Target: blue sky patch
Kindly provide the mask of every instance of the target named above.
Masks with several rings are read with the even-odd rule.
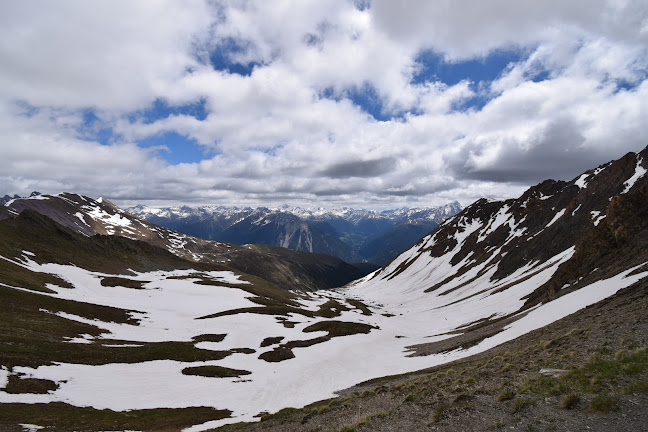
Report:
[[[161,135],[157,135],[137,141],[140,147],[147,148],[158,146],[166,146],[169,150],[161,149],[157,151],[157,155],[173,165],[183,163],[196,163],[213,155],[213,153],[197,143],[195,140],[179,134],[175,132],[167,132]]]
[[[377,92],[374,86],[369,83],[364,83],[363,87],[354,87],[345,91],[344,94],[351,102],[372,116],[376,121],[386,121],[405,118],[406,114],[411,114],[418,115],[422,113],[417,110],[409,110],[394,112],[384,110],[384,104],[382,98]],[[326,89],[321,95],[333,94],[332,90]]]
[[[439,81],[451,86],[456,84],[464,80],[469,80],[476,84],[482,81],[490,82],[498,78],[506,69],[509,64],[517,62],[523,59],[524,53],[518,50],[498,50],[493,52],[485,58],[475,59],[459,62],[446,62],[443,56],[432,50],[424,50],[416,57],[415,62],[419,64],[420,70],[416,73],[412,79],[412,84],[419,84],[427,82],[435,82]]]
[[[93,109],[88,108],[81,111],[82,119],[82,123],[78,130],[81,139],[95,141],[103,145],[109,145],[113,138],[113,131],[112,127],[109,127],[98,117]]]
[[[483,94],[477,93],[473,97],[461,100],[460,102],[457,102],[452,105],[452,110],[464,112],[472,109],[478,111],[482,109],[492,98]]]
[[[383,104],[380,96],[372,85],[366,82],[362,87],[354,87],[346,91],[347,97],[356,105],[360,107],[376,119],[380,121],[386,121],[393,117],[389,114],[383,112]]]
[[[137,111],[128,116],[128,119],[132,122],[141,121],[145,124],[149,124],[161,119],[166,118],[172,115],[185,115],[193,117],[200,121],[204,120],[207,116],[206,100],[202,99],[194,103],[176,106],[169,105],[164,99],[156,99],[152,105],[152,106],[144,110]]]
[[[260,63],[256,62],[241,63],[233,60],[238,54],[242,54],[246,52],[248,48],[246,44],[232,38],[227,38],[220,42],[214,50],[210,53],[209,58],[211,65],[215,70],[222,71],[232,74],[236,74],[244,76],[250,76],[255,66],[261,65]]]

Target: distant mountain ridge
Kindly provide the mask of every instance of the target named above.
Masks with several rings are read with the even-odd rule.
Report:
[[[402,208],[380,211],[348,208],[296,207],[285,205],[275,208],[261,207],[255,208],[243,207],[210,206],[192,207],[186,206],[159,208],[140,205],[125,209],[143,219],[165,227],[210,240],[223,241],[241,245],[250,243],[274,245],[296,250],[328,254],[350,262],[370,262],[383,266],[445,220],[462,210],[461,205],[456,201],[443,206],[431,208]]]
[[[200,263],[220,266],[259,277],[286,289],[298,289],[313,290],[340,286],[374,269],[360,269],[332,256],[300,252],[266,245],[237,246],[228,243],[205,240],[162,227],[146,221],[120,208],[108,200],[101,198],[96,199],[72,193],[63,193],[55,195],[43,195],[33,192],[28,198],[12,197],[0,207],[0,219],[15,218],[27,211],[38,213],[71,230],[86,237],[91,237],[96,235],[119,236],[146,242],[166,250],[181,258]]]

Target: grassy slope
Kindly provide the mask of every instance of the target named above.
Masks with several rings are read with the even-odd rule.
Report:
[[[194,268],[214,269],[214,266],[207,266],[189,262],[179,258],[169,252],[141,241],[130,240],[122,237],[97,235],[89,238],[76,233],[33,211],[25,210],[17,217],[0,221],[0,255],[9,258],[21,257],[23,250],[35,253],[33,260],[39,263],[74,264],[89,270],[123,275],[128,269],[139,271],[164,270]]]

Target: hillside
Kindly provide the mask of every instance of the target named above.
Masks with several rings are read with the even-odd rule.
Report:
[[[118,230],[130,237],[152,231],[126,214],[103,201],[55,222],[34,211],[22,211],[10,200],[0,233],[6,241],[0,250],[3,266],[0,348],[0,418],[9,429],[22,422],[64,430],[140,429],[145,430],[208,430],[234,423],[264,420],[260,423],[226,426],[224,430],[475,430],[511,428],[572,430],[587,425],[593,430],[636,430],[645,424],[648,341],[645,308],[647,304],[648,152],[648,148],[591,170],[568,182],[546,181],[527,190],[521,197],[503,202],[480,200],[453,216],[388,265],[344,287],[331,290],[287,290],[235,267],[236,254],[217,264],[216,253],[201,255],[201,242],[158,228],[157,237],[167,251],[137,240],[118,238]],[[39,208],[50,200],[54,209],[79,199],[65,195],[23,200]],[[83,234],[85,227],[113,231],[110,236]],[[561,369],[552,376],[541,375],[541,368]]]

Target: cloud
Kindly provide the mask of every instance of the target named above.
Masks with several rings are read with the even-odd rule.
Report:
[[[587,34],[600,35],[614,41],[643,44],[648,40],[645,24],[648,13],[648,5],[641,1],[582,0],[572,1],[549,0],[542,2],[525,1],[511,2],[504,0],[488,1],[470,0],[459,2],[448,0],[433,2],[422,0],[407,0],[396,3],[385,0],[378,0],[371,3],[376,26],[392,37],[405,43],[437,49],[452,59],[458,59],[486,55],[490,50],[512,46],[533,46],[565,31],[583,35]]]
[[[198,65],[190,50],[210,24],[211,13],[206,3],[183,1],[151,1],[133,2],[122,0],[92,3],[64,0],[55,4],[30,0],[22,2],[8,2],[0,6],[0,24],[3,36],[0,40],[0,58],[4,59],[0,74],[0,95],[9,100],[22,100],[35,106],[95,107],[102,110],[136,109],[147,105],[160,88],[181,78],[187,69]]]
[[[392,171],[396,168],[397,161],[392,158],[382,158],[373,160],[359,161],[343,162],[334,164],[323,170],[321,174],[329,178],[344,179],[351,177],[374,177],[383,175]]]
[[[648,110],[648,7],[643,1],[507,2],[371,1],[369,7],[358,7],[349,0],[292,2],[237,1],[193,2],[108,2],[89,5],[76,2],[11,2],[0,6],[0,149],[4,163],[0,167],[0,189],[7,193],[74,191],[129,202],[141,201],[240,204],[322,203],[383,207],[414,204],[439,204],[457,199],[466,204],[483,196],[506,198],[545,178],[569,179],[591,167],[646,146]],[[412,80],[423,66],[420,54],[430,49],[458,67],[474,67],[494,52],[512,49],[516,54],[493,81],[474,82],[469,76],[453,85],[433,79]],[[206,149],[203,161],[170,164],[156,148],[155,141],[171,132]],[[380,122],[355,94],[369,88]],[[178,107],[200,105],[200,114]],[[88,112],[97,118],[89,123]]]

